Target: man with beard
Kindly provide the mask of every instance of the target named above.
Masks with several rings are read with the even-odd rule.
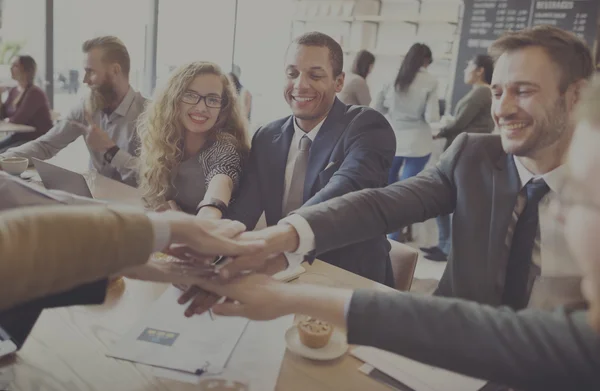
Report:
[[[126,48],[120,39],[112,36],[104,36],[85,41],[82,47],[85,57],[85,74],[84,81],[91,89],[90,97],[72,109],[70,113],[45,135],[19,147],[11,149],[4,153],[0,157],[10,157],[17,156],[45,160],[52,157],[80,136],[84,136],[90,155],[90,167],[103,175],[130,185],[136,186],[136,153],[138,142],[135,130],[135,123],[147,100],[129,85],[130,57]]]
[[[539,26],[532,29],[506,34],[493,43],[489,51],[496,60],[492,83],[492,115],[501,135],[462,134],[441,157],[437,165],[418,176],[381,189],[363,190],[299,210],[276,226],[244,235],[263,237],[270,243],[265,253],[237,259],[220,269],[222,277],[231,277],[245,270],[262,268],[269,253],[288,252],[319,254],[391,232],[404,226],[454,212],[452,246],[448,265],[436,291],[437,295],[461,298],[495,306],[506,305],[517,311],[527,306],[533,290],[537,297],[541,280],[547,281],[541,250],[552,243],[541,243],[538,208],[540,201],[550,193],[556,193],[563,176],[563,161],[573,133],[573,112],[582,88],[593,73],[591,52],[585,43],[571,33],[549,26]],[[569,301],[579,301],[582,297],[572,296]],[[571,278],[577,291],[578,278]],[[546,286],[542,288],[556,291],[554,286]]]
[[[317,252],[400,226],[409,219],[451,209],[449,203],[460,212],[456,214],[453,248],[457,251],[438,294],[458,293],[481,302],[508,304],[513,296],[490,293],[502,278],[508,285],[519,282],[519,269],[511,269],[515,246],[526,238],[521,224],[537,220],[528,213],[529,196],[522,212],[514,213],[520,202],[519,189],[527,176],[533,177],[533,182],[546,181],[556,201],[554,207],[568,256],[578,261],[585,277],[581,288],[590,305],[589,311],[572,304],[551,312],[532,308],[514,311],[506,307],[495,308],[460,299],[368,290],[353,290],[298,284],[282,284],[258,274],[232,280],[228,285],[209,280],[199,286],[232,300],[212,308],[215,314],[265,320],[291,313],[313,316],[347,329],[349,343],[381,348],[427,364],[526,390],[600,390],[600,244],[596,237],[600,226],[600,183],[596,179],[600,164],[600,79],[580,98],[580,91],[594,68],[586,46],[568,33],[553,28],[539,27],[504,36],[493,45],[491,51],[497,59],[492,85],[493,95],[492,114],[502,136],[460,136],[436,168],[418,178],[408,180],[405,186],[393,185],[383,190],[362,191],[298,211],[314,232]],[[244,234],[246,238],[266,237],[291,243],[279,247],[279,252],[298,248],[298,239],[284,234],[287,226],[269,232]],[[522,256],[516,258],[534,275],[536,262]],[[544,252],[541,274],[547,273],[547,258]],[[250,257],[237,262],[257,267]],[[574,106],[580,120],[574,132]],[[567,170],[557,182],[556,169]],[[356,216],[365,209],[376,216]],[[509,222],[512,213],[517,217],[514,229]],[[557,223],[552,219],[542,220],[546,227]],[[489,384],[483,390],[507,389]],[[417,201],[425,206],[413,213]],[[546,250],[549,244],[542,235],[542,245]],[[337,212],[336,221],[330,216],[332,209]],[[500,264],[501,256],[510,256]],[[547,293],[556,294],[555,286]]]

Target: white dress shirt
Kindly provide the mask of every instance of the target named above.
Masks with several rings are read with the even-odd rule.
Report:
[[[533,267],[531,272],[543,276],[580,276],[580,271],[576,263],[568,251],[566,241],[557,226],[557,222],[548,209],[550,200],[556,195],[566,175],[566,166],[562,165],[551,171],[541,176],[534,176],[516,157],[514,159],[521,183],[521,191],[529,181],[542,177],[550,189],[550,192],[540,200],[539,209],[539,230],[534,245],[532,256]],[[522,190],[518,196],[517,203],[513,212],[513,217],[506,240],[508,252],[511,244],[512,240],[512,235],[519,215],[525,207],[526,196]]]

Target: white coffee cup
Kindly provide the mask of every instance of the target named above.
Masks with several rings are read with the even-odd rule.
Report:
[[[0,166],[2,170],[10,174],[15,175],[19,175],[23,173],[27,168],[29,164],[29,159],[22,157],[8,157],[0,159]]]

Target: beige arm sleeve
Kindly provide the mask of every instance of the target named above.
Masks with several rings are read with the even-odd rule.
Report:
[[[49,294],[61,292],[82,284],[98,280],[127,267],[145,263],[151,253],[153,244],[153,229],[150,221],[144,213],[126,208],[99,206],[46,206],[10,210],[0,214],[0,310]]]

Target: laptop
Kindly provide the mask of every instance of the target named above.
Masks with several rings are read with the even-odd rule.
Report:
[[[31,159],[45,187],[50,190],[59,190],[83,197],[93,198],[91,191],[84,176],[80,174],[57,166],[35,158],[31,158]]]

